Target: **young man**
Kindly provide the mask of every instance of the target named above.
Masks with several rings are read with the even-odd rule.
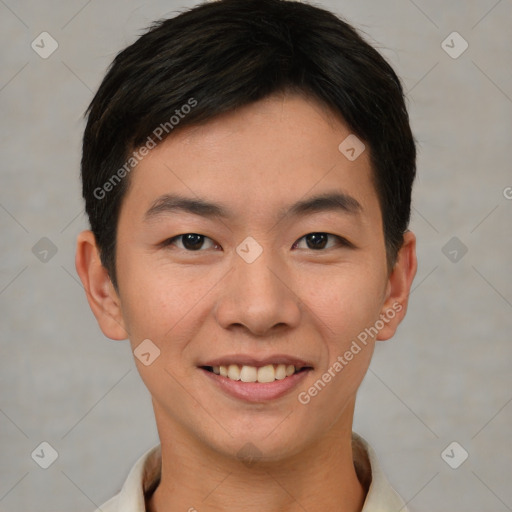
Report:
[[[369,366],[375,342],[392,337],[405,314],[409,291],[416,271],[415,238],[408,228],[416,154],[400,81],[387,62],[348,25],[330,12],[303,3],[278,0],[223,0],[198,6],[172,19],[163,20],[117,56],[89,107],[82,162],[83,193],[92,229],[78,236],[76,266],[91,308],[105,336],[118,340],[129,338],[140,374],[151,395],[161,443],[138,460],[120,493],[101,507],[104,512],[242,511],[246,512],[403,511],[405,507],[380,470],[372,448],[352,430],[356,393]]]

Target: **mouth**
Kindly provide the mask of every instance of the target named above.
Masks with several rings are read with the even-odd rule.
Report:
[[[246,383],[271,383],[277,380],[283,380],[296,374],[312,369],[310,366],[297,366],[290,364],[269,364],[262,366],[256,366],[236,364],[230,364],[228,365],[206,366],[199,367],[209,372],[234,381],[240,381]]]
[[[217,360],[198,367],[209,381],[224,393],[239,400],[255,403],[267,402],[281,397],[289,393],[303,381],[309,372],[313,371],[313,367],[307,363],[286,357],[274,358],[274,362],[270,360],[258,361],[253,359],[232,357],[227,360]]]

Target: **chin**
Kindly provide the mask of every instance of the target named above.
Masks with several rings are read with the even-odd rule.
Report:
[[[308,433],[303,430],[298,432],[292,431],[288,428],[284,428],[278,432],[279,428],[275,424],[270,428],[265,421],[263,426],[253,425],[251,432],[241,431],[230,436],[224,431],[221,439],[209,439],[210,447],[219,454],[227,458],[237,459],[249,466],[259,463],[275,463],[299,455],[313,440],[308,441]]]

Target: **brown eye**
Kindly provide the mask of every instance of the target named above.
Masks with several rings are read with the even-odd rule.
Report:
[[[329,235],[322,233],[313,233],[306,236],[306,242],[309,248],[316,250],[325,248],[328,240]]]
[[[343,238],[339,236],[326,233],[319,232],[317,233],[311,233],[306,235],[297,241],[294,245],[296,248],[301,240],[305,240],[307,245],[306,249],[318,251],[326,248],[327,243],[329,237],[336,239],[339,243],[337,245],[346,246],[351,246],[351,244]],[[336,244],[333,246],[327,247],[328,248],[336,247]]]
[[[203,235],[194,233],[188,233],[173,237],[165,242],[165,246],[173,245],[177,245],[181,249],[191,252],[198,252],[204,246],[204,242],[208,240],[212,242],[212,246],[218,246],[211,239]],[[181,239],[181,247],[175,242]]]

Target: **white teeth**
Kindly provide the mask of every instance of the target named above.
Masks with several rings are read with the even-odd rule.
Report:
[[[278,364],[275,371],[275,377],[277,380],[281,380],[285,378],[286,376],[286,365],[282,364]]]
[[[238,365],[232,364],[228,366],[228,377],[233,380],[240,380],[240,369]]]
[[[274,365],[268,365],[261,367],[257,367],[245,365],[241,366],[234,364],[227,366],[214,366],[212,369],[215,374],[234,380],[240,380],[243,382],[251,383],[255,382],[264,383],[270,383],[275,381],[273,380],[281,380],[292,375],[296,372],[295,366],[282,364]]]
[[[263,383],[274,382],[275,378],[275,371],[273,365],[265,365],[267,366],[260,367],[257,374],[258,376],[258,382]]]
[[[243,382],[256,382],[258,379],[258,372],[257,368],[249,366],[244,365],[241,370],[240,375],[240,380]]]

